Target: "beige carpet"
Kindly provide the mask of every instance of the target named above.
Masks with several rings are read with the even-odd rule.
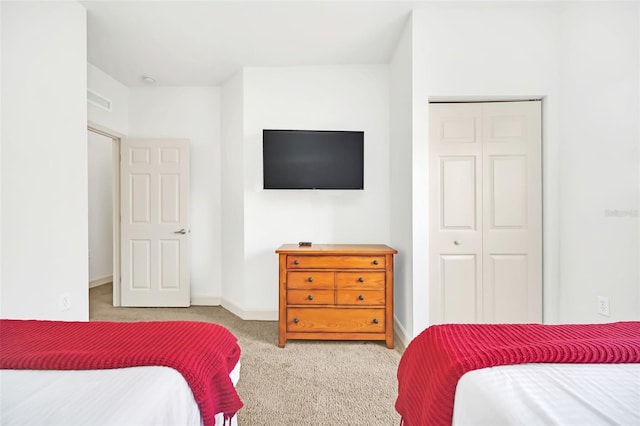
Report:
[[[283,350],[277,347],[277,322],[253,321],[244,321],[220,307],[160,308],[114,308],[111,304],[112,286],[108,284],[90,290],[90,319],[116,321],[175,320],[193,320],[217,323],[223,325],[236,335],[242,350],[241,363],[241,376],[237,389],[245,405],[238,415],[239,426],[322,425],[399,425],[400,418],[393,408],[397,392],[396,370],[400,357],[399,350],[389,350],[381,342],[289,341]]]

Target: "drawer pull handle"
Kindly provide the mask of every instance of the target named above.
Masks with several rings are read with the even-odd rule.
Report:
[[[309,277],[308,277],[307,281],[309,282],[313,282],[313,277],[311,276]]]
[[[358,280],[361,284],[362,283],[364,282],[364,278],[363,277],[359,277]]]
[[[298,265],[300,263],[298,259],[295,259],[293,262],[294,265]]]
[[[376,318],[374,318],[373,321],[374,324],[378,324],[379,322],[380,321]],[[295,323],[295,320],[294,321]]]
[[[364,301],[364,296],[363,295],[359,295],[358,299],[362,301],[363,299]]]
[[[377,259],[373,261],[374,266],[375,265],[378,265],[379,263],[379,262]]]
[[[309,294],[311,295],[308,295],[308,300],[313,300],[313,295]]]
[[[295,317],[293,320],[293,322],[297,324],[300,321],[298,317]]]

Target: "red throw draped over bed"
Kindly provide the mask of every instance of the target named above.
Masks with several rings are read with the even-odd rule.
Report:
[[[222,326],[209,323],[186,321],[126,322],[77,322],[18,320],[0,320],[0,369],[58,370],[85,370],[108,369],[143,366],[161,366],[170,367],[181,373],[191,388],[205,426],[214,425],[216,413],[223,413],[226,419],[230,418],[243,406],[229,375],[241,356],[236,337]]]
[[[458,380],[468,371],[502,365],[532,363],[640,363],[640,322],[619,322],[610,324],[562,325],[515,324],[452,324],[431,326],[414,339],[405,350],[398,368],[398,397],[395,405],[404,426],[433,425],[451,425],[455,393]]]

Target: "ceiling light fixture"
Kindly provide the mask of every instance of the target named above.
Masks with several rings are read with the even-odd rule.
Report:
[[[157,81],[155,79],[149,76],[145,75],[143,75],[142,78],[143,81],[148,84],[153,84]]]

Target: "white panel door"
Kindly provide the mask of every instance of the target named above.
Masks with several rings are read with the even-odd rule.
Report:
[[[537,323],[542,321],[542,248],[541,103],[537,101],[523,102],[503,102],[482,104],[483,172],[483,286],[484,322],[499,323]]]
[[[430,323],[453,322],[477,322],[481,320],[483,307],[480,298],[482,291],[482,234],[481,181],[482,176],[481,161],[482,156],[481,133],[481,106],[477,104],[431,104],[430,111],[429,146],[430,150],[430,290]]]
[[[120,186],[121,190],[121,306],[166,307],[185,307],[190,305],[189,231],[189,141],[184,139],[123,139],[121,145]]]
[[[542,322],[541,140],[540,101],[521,102],[430,104],[429,122],[430,192],[430,323],[518,322]]]

